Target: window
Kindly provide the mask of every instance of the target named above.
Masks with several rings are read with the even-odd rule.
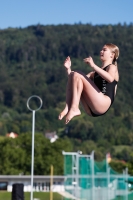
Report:
[[[0,182],[0,190],[7,190],[7,182]]]

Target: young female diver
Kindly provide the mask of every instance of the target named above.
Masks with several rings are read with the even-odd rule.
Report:
[[[72,118],[81,114],[81,110],[80,112],[79,107],[80,100],[83,106],[83,107],[87,114],[94,117],[103,115],[104,114],[108,111],[114,100],[114,99],[116,92],[117,87],[117,83],[119,80],[119,75],[117,65],[117,60],[119,56],[119,48],[115,45],[111,43],[107,43],[109,44],[105,44],[100,52],[100,58],[102,63],[101,67],[98,67],[93,61],[92,57],[85,58],[84,61],[87,65],[88,63],[93,70],[93,71],[86,75],[81,72],[73,71],[71,71],[71,62],[70,57],[67,57],[64,63],[68,76],[68,80],[66,94],[66,105],[64,109],[60,114],[59,116],[59,120],[61,120],[66,114],[66,118],[65,123],[67,124]]]

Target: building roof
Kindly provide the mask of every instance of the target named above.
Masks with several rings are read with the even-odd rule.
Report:
[[[30,180],[31,179],[31,175],[0,175],[0,179],[1,181],[5,180],[3,181],[17,180],[21,181],[21,180],[25,181],[23,180]],[[38,180],[41,181],[42,179],[42,181],[46,180],[50,180],[51,176],[45,176],[39,175],[35,175],[33,176],[34,180]],[[65,177],[63,176],[52,176],[54,180],[55,178],[58,182],[58,180],[63,181]]]

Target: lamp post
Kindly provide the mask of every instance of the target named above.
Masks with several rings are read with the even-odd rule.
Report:
[[[32,148],[31,159],[32,157],[31,164],[31,198],[29,199],[33,200],[33,180],[34,166],[34,142],[35,128],[35,112],[39,110],[40,110],[40,107],[41,109],[43,103],[41,98],[40,97],[36,95],[32,95],[32,97],[31,95],[27,101],[27,107],[31,112],[32,110]],[[34,109],[30,108],[30,107],[29,103],[31,99],[32,99],[35,98],[39,99],[40,103],[40,106],[36,109]]]

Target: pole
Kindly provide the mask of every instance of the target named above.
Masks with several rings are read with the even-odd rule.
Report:
[[[92,200],[95,200],[95,193],[94,188],[95,190],[95,184],[94,171],[94,151],[92,151],[91,156],[91,166],[92,170],[91,168],[92,176]]]
[[[50,187],[50,200],[53,200],[53,194],[52,190],[53,182],[53,165],[51,165],[51,174]]]
[[[128,200],[128,170],[127,166],[125,170],[126,182],[126,200]]]
[[[30,111],[32,111],[32,146],[31,161],[31,194],[30,199],[33,200],[33,182],[34,168],[34,142],[35,128],[35,112],[41,108],[42,106],[42,99],[38,96],[34,95],[30,97],[27,101],[27,106]],[[29,103],[32,98],[38,98],[40,102],[40,106],[36,109],[34,110],[30,108]]]
[[[79,191],[79,152],[77,152],[76,159],[76,183],[75,188],[77,192],[77,194],[75,191],[75,196],[78,200],[79,198],[79,194],[80,196]]]
[[[33,181],[34,167],[34,136],[35,130],[34,132],[35,128],[35,112],[33,109],[32,120],[32,156],[31,171],[31,200],[33,200]]]
[[[110,182],[110,167],[108,165],[107,172],[107,188],[108,196],[108,200],[110,199],[110,190],[109,186]]]

